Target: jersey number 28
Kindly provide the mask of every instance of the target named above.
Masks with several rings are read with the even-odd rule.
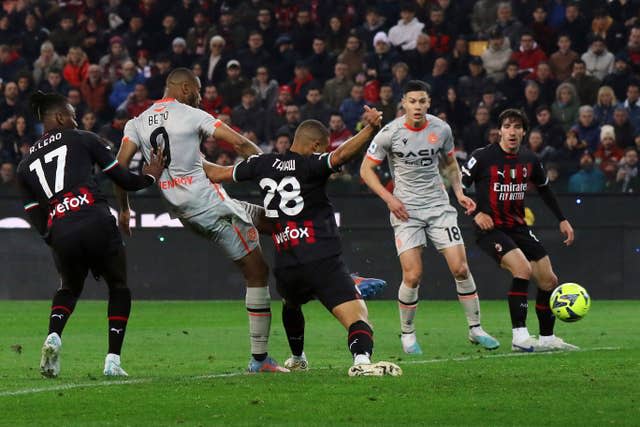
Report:
[[[300,213],[304,207],[304,201],[301,195],[301,187],[299,182],[294,176],[286,176],[279,183],[270,178],[264,178],[258,183],[262,189],[267,191],[264,200],[265,215],[270,218],[278,218],[279,214],[277,209],[270,209],[269,207],[277,192],[280,198],[280,202],[277,207],[288,216],[294,216]]]

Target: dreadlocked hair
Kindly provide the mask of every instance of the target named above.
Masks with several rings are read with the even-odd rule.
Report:
[[[56,93],[45,93],[41,91],[37,91],[31,95],[29,101],[30,107],[38,119],[42,121],[44,117],[49,111],[57,109],[63,109],[66,107],[68,100],[63,96]]]

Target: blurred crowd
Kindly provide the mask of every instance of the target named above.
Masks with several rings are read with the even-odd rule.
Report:
[[[118,149],[125,123],[162,98],[165,78],[174,67],[189,67],[201,78],[202,107],[268,151],[289,149],[296,126],[304,119],[319,119],[331,129],[330,150],[337,147],[362,127],[361,116],[365,104],[382,110],[385,123],[403,114],[400,102],[404,86],[409,79],[422,79],[430,85],[431,113],[448,121],[454,133],[458,160],[463,161],[473,150],[498,140],[497,116],[505,107],[523,108],[532,124],[525,143],[544,161],[553,187],[560,192],[639,192],[638,155],[640,143],[640,1],[623,0],[562,1],[420,0],[401,2],[394,0],[247,0],[227,1],[205,0],[3,0],[0,15],[0,189],[11,184],[16,167],[42,128],[28,106],[28,95],[35,90],[63,93],[76,110],[79,128],[100,133]],[[237,157],[227,142],[210,138],[203,140],[200,148],[207,159],[222,164],[233,164]],[[347,165],[340,179],[358,184],[358,164]],[[380,175],[390,178],[383,164]]]

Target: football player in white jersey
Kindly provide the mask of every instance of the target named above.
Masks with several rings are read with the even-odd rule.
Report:
[[[201,137],[213,135],[231,143],[240,156],[246,157],[262,152],[257,146],[209,114],[197,108],[200,103],[200,80],[187,68],[179,68],[172,71],[167,78],[164,98],[156,102],[148,110],[126,123],[122,144],[117,157],[120,164],[127,166],[139,148],[145,159],[149,160],[151,151],[162,147],[165,158],[165,169],[158,183],[161,193],[168,203],[171,215],[178,218],[185,226],[198,234],[219,244],[242,271],[246,282],[246,306],[249,318],[251,349],[252,356],[248,368],[248,372],[289,372],[286,368],[280,367],[274,359],[268,356],[267,347],[271,321],[270,296],[267,282],[269,269],[264,260],[259,243],[258,232],[253,224],[261,212],[253,206],[231,198],[219,184],[212,185],[204,173],[200,148]],[[123,232],[130,235],[129,222],[130,216],[127,192],[116,190],[120,206],[119,223]]]
[[[401,323],[401,340],[404,352],[411,354],[422,354],[421,349],[416,339],[414,320],[418,303],[419,287],[422,276],[422,252],[428,238],[444,257],[455,280],[459,300],[463,307],[469,327],[468,340],[487,349],[499,348],[499,342],[483,330],[480,324],[480,309],[475,283],[468,267],[463,240],[457,222],[457,211],[450,203],[438,167],[440,161],[444,162],[444,173],[448,178],[458,201],[469,214],[475,209],[475,202],[463,194],[460,171],[454,155],[454,142],[449,124],[426,112],[430,104],[427,87],[424,82],[414,80],[407,83],[402,101],[406,114],[389,123],[379,132],[371,143],[360,169],[362,179],[387,205],[390,211],[390,221],[394,230],[396,247],[402,270],[402,281],[398,293],[398,301]],[[385,188],[374,170],[387,157],[395,186],[392,194]]]

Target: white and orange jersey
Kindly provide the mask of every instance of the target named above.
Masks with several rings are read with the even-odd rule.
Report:
[[[419,128],[414,128],[407,124],[405,115],[395,119],[380,130],[371,143],[367,152],[367,158],[378,164],[388,158],[390,170],[394,180],[394,195],[406,205],[412,208],[422,208],[449,204],[449,198],[441,178],[438,165],[440,156],[452,156],[454,152],[454,141],[450,127],[446,122],[435,116],[427,114],[425,124]]]
[[[130,141],[138,146],[147,162],[149,161],[151,149],[163,147],[165,159],[165,168],[158,183],[159,188],[170,206],[172,216],[185,219],[203,212],[228,197],[221,186],[212,184],[204,173],[200,144],[202,138],[214,134],[216,128],[222,123],[207,112],[181,103],[172,98],[167,98],[158,101],[137,117],[128,121],[125,127],[123,140]]]

